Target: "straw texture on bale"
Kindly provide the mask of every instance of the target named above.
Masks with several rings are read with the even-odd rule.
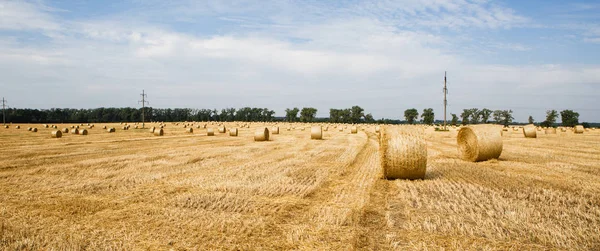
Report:
[[[483,161],[491,159],[496,159],[501,155],[503,146],[501,131],[497,126],[491,125],[471,125],[473,126],[462,127],[459,131],[457,137],[457,144],[460,157],[464,160],[476,162],[479,161]]]
[[[279,127],[275,126],[273,127],[272,128],[272,132],[271,130],[272,134],[279,134]]]
[[[261,127],[257,129],[254,135],[254,140],[257,141],[269,141],[269,131],[267,127]]]
[[[427,146],[425,141],[422,136],[422,131],[413,129],[406,130],[397,128],[380,128],[380,160],[385,178],[390,179],[421,179],[425,178],[427,162]]]
[[[207,131],[207,136],[214,136],[214,129],[212,128],[208,128]]]
[[[537,136],[536,127],[533,125],[528,125],[524,127],[523,128],[523,133],[526,139],[527,138],[536,138]]]
[[[581,134],[584,132],[584,128],[583,125],[576,125],[574,128],[574,133],[577,134]]]
[[[224,126],[218,128],[219,133],[225,133],[226,131],[226,127]]]
[[[81,135],[88,135],[88,133],[87,129],[82,129],[80,130],[79,130],[78,134]]]
[[[191,128],[187,128],[186,132],[189,133],[193,133],[193,128],[189,127]]]
[[[54,138],[61,138],[62,136],[62,132],[59,130],[55,130],[57,131],[52,131],[51,135],[53,139]]]
[[[232,136],[238,136],[238,130],[237,128],[233,128],[229,130],[229,135]]]
[[[352,126],[351,128],[351,132],[352,134],[356,134],[358,130],[356,126]]]
[[[117,130],[114,128],[109,128],[106,130],[110,133],[113,133]]]
[[[550,127],[545,129],[545,134],[557,134],[556,128]]]
[[[322,127],[320,126],[312,126],[311,129],[311,139],[320,140],[322,139]]]
[[[153,134],[156,136],[163,136],[164,134],[164,130],[162,129],[158,129],[154,130]]]

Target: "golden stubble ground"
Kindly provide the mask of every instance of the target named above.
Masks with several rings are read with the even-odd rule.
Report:
[[[116,133],[108,133],[97,123],[87,136],[68,134],[59,139],[50,138],[50,130],[37,125],[21,125],[21,129],[0,129],[0,250],[48,249],[61,250],[97,249],[134,250],[185,250],[194,249],[257,250],[290,249],[313,250],[388,250],[508,250],[600,250],[600,129],[579,135],[569,132],[548,136],[539,131],[537,139],[525,139],[521,132],[504,132],[504,151],[499,160],[476,163],[466,162],[458,159],[455,130],[440,133],[427,128],[425,137],[428,147],[428,168],[425,180],[383,180],[378,157],[378,140],[373,128],[365,126],[356,134],[350,134],[349,127],[342,132],[330,126],[323,140],[310,140],[310,125],[293,124],[290,132],[287,124],[280,124],[280,134],[272,135],[269,142],[253,142],[253,133],[261,124],[252,124],[250,128],[240,129],[238,138],[219,133],[215,124],[215,137],[207,137],[204,129],[194,128],[194,134],[186,133],[183,126],[168,123],[163,137],[155,137],[145,129],[122,130],[119,124],[107,125],[117,128]],[[39,128],[37,134],[26,130],[31,126]],[[227,123],[227,127],[236,127],[236,123]]]

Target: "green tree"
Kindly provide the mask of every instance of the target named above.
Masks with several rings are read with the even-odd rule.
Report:
[[[295,122],[299,119],[297,118],[299,110],[297,107],[296,107],[292,109],[287,108],[285,111],[286,113],[286,121],[291,122]]]
[[[528,119],[528,123],[530,124],[534,124],[534,120],[532,116],[530,115]]]
[[[300,112],[300,121],[303,122],[312,122],[314,119],[316,115],[317,109],[310,107],[304,107]]]
[[[547,110],[546,113],[546,120],[541,123],[542,126],[547,127],[555,127],[556,120],[558,116],[558,112],[555,110]]]
[[[479,123],[481,119],[481,115],[479,109],[475,108],[471,108],[470,110],[469,108],[469,112],[471,116],[470,123],[473,124],[477,124]]]
[[[359,123],[364,116],[364,109],[359,106],[353,106],[351,109],[350,123]]]
[[[490,114],[491,116],[493,112],[489,109],[485,108],[480,111],[479,112],[479,116],[481,119],[482,123],[483,123],[487,124],[489,121]]]
[[[422,114],[421,115],[422,120],[423,118],[423,123],[429,125],[433,124],[434,122],[434,113],[432,108],[427,108],[425,109],[424,109]]]
[[[451,125],[456,126],[458,123],[458,116],[455,114],[453,114],[451,113],[452,118],[451,123]]]
[[[412,108],[410,109],[405,110],[404,115],[404,116],[406,120],[409,124],[414,124],[415,119],[418,118],[418,111],[416,109]]]
[[[372,115],[373,114],[368,113],[370,114],[367,114],[364,116],[366,124],[367,123],[374,123],[375,121]]]
[[[472,113],[473,112],[469,109],[463,109],[463,111],[460,116],[461,116],[462,124],[463,125],[465,125],[469,124],[469,117],[471,117]]]
[[[578,124],[579,123],[578,119],[579,115],[580,114],[571,110],[564,110],[560,112],[562,121],[562,125],[565,126],[572,127]]]
[[[500,116],[500,123],[506,127],[507,126],[511,123],[512,123],[514,118],[512,115],[513,111],[511,110],[502,110]]]

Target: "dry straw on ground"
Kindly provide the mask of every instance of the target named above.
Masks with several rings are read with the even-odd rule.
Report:
[[[407,126],[400,128],[381,128],[380,147],[379,151],[381,165],[386,179],[423,179],[426,173],[427,159],[427,146],[422,134],[422,130],[412,126]]]
[[[323,134],[322,133],[322,127],[320,126],[312,126],[311,129],[311,139],[315,139],[318,140],[322,139]]]
[[[536,138],[537,136],[536,128],[533,124],[529,124],[531,125],[524,126],[522,130],[523,130],[523,135],[524,133],[525,138]]]
[[[462,127],[459,131],[457,137],[457,144],[460,157],[464,160],[476,162],[479,161],[483,161],[491,159],[496,159],[501,155],[503,146],[501,130],[498,126],[492,125],[471,125],[473,126]]]
[[[254,135],[254,140],[257,141],[269,141],[269,131],[267,127],[261,127],[257,129]]]
[[[158,129],[154,130],[154,133],[152,133],[156,136],[162,136],[164,135],[164,131],[161,127],[161,129]]]
[[[233,128],[229,130],[229,135],[232,136],[238,136],[238,130],[237,128]]]
[[[54,138],[61,138],[62,136],[62,132],[59,130],[55,130],[57,131],[52,131],[51,135],[53,139]]]
[[[574,128],[574,133],[577,134],[581,134],[584,132],[584,128],[583,125],[576,125]]]
[[[207,136],[214,136],[214,129],[212,128],[208,128],[207,131]]]

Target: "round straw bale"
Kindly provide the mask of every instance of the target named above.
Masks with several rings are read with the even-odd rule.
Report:
[[[57,131],[52,131],[51,135],[53,139],[54,138],[61,138],[62,136],[62,132],[59,130],[55,130]]]
[[[574,128],[574,133],[576,134],[580,134],[584,133],[584,129],[583,125],[576,125]]]
[[[32,132],[36,132],[39,130],[36,128],[32,128],[31,132],[32,130]]]
[[[207,136],[214,136],[214,129],[212,128],[207,128]]]
[[[14,128],[19,129],[20,129],[20,126],[18,125]]]
[[[10,127],[7,125],[4,126],[6,130],[7,129]]]
[[[232,136],[238,136],[238,129],[236,128],[231,128],[229,131],[229,135]]]
[[[286,131],[287,129],[287,131],[291,131],[292,127],[287,127]]]
[[[87,129],[81,129],[78,134],[81,135],[88,135],[88,133]]]
[[[257,141],[269,141],[269,131],[267,127],[261,127],[257,129],[254,135],[254,140]]]
[[[560,128],[561,132],[565,132],[568,130],[565,128]]]
[[[508,131],[508,128],[504,127],[503,126],[502,131]]]
[[[549,127],[545,129],[545,134],[557,134],[556,128],[550,127]]]
[[[390,179],[423,179],[426,173],[427,159],[427,149],[426,142],[421,138],[416,135],[412,135],[407,133],[402,133],[382,128],[380,131],[381,136],[380,141],[380,160],[384,173],[385,178]]]
[[[103,126],[102,129],[107,129],[107,127],[105,126]]]
[[[28,131],[32,131],[33,128],[32,127],[28,127]]]
[[[46,124],[44,124],[43,126],[44,128],[48,128],[50,127]]]
[[[156,136],[163,136],[164,134],[164,130],[162,129],[158,129],[154,130],[153,134]]]
[[[225,133],[226,131],[226,127],[224,126],[222,126],[218,128],[219,133]]]
[[[491,159],[497,159],[501,154],[503,146],[501,132],[497,126],[491,125],[471,125],[473,126],[462,127],[459,131],[457,137],[457,144],[460,157],[464,160],[476,162],[479,161],[483,161]]]
[[[358,130],[356,126],[352,126],[351,128],[351,132],[352,134],[356,134]]]
[[[344,128],[340,126],[341,127],[338,127],[339,132],[343,132]]]
[[[191,128],[187,128],[186,132],[189,133],[193,133],[193,128],[189,127]]]
[[[525,138],[535,138],[537,137],[536,128],[534,125],[528,125],[522,128],[523,132]]]
[[[305,127],[301,127],[300,129],[301,131],[305,131]]]
[[[112,128],[108,128],[107,131],[107,132],[112,133],[116,132],[116,130],[113,126]]]
[[[323,127],[323,131],[328,131],[328,126],[324,126],[326,127]]]
[[[154,133],[154,132],[156,128],[157,127],[150,127],[149,131],[150,133]]]
[[[72,128],[70,131],[71,134],[79,134],[79,129],[75,128]]]
[[[322,133],[322,127],[320,126],[312,126],[311,129],[311,139],[315,139],[318,140],[322,139],[323,134]]]
[[[135,129],[138,129],[139,127],[137,125],[133,128]]]
[[[67,128],[63,128],[62,131],[62,133],[69,133],[69,129]]]
[[[376,126],[375,128],[375,132],[378,133],[380,132],[380,126]]]
[[[279,134],[279,127],[275,126],[273,127],[272,128],[272,132],[271,130],[272,134]]]

